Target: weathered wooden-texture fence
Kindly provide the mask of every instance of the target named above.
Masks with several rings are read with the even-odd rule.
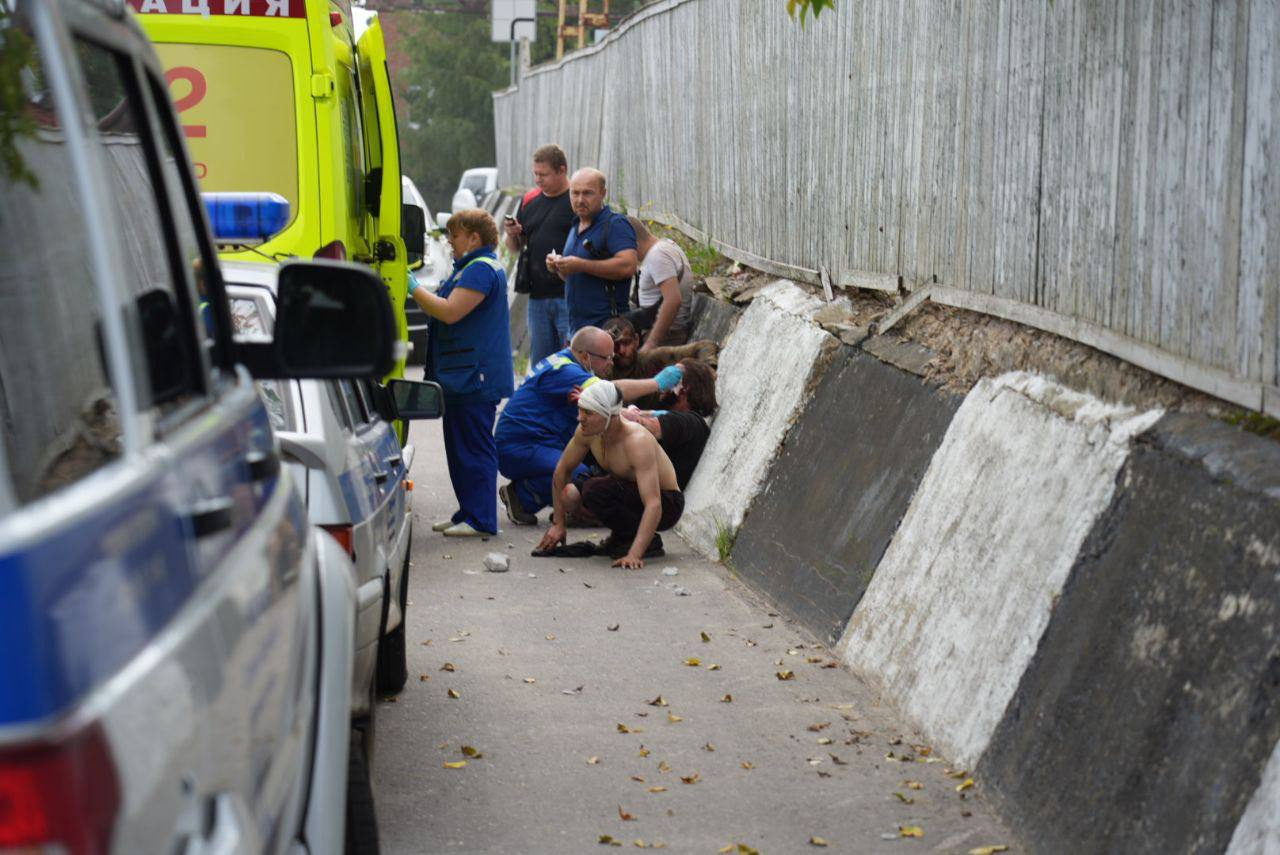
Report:
[[[1189,385],[1254,408],[1280,415],[1280,0],[845,0],[803,29],[786,18],[783,0],[662,0],[623,23],[599,45],[524,74],[516,87],[494,95],[498,161],[504,183],[528,183],[528,155],[540,143],[557,140],[575,165],[597,165],[609,175],[613,197],[713,242],[727,254],[784,275],[815,281],[824,268],[835,284],[890,289],[928,287],[933,300],[1007,317],[1083,341]]]

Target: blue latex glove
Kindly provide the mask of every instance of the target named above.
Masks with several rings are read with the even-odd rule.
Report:
[[[420,283],[413,274],[408,275],[408,283],[407,294],[412,295],[416,288],[420,287]]]
[[[668,414],[668,410],[653,410],[648,414],[654,418],[659,418]]]
[[[683,375],[683,370],[681,366],[677,365],[672,365],[661,370],[654,378],[658,385],[660,390],[664,392],[668,392],[681,382]]]

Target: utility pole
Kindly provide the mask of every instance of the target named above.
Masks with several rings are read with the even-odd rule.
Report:
[[[576,36],[578,49],[585,47],[588,28],[608,29],[609,25],[609,0],[603,0],[603,12],[595,13],[588,11],[589,0],[578,0],[577,25],[566,26],[567,7],[569,0],[558,0],[558,20],[557,24],[556,59],[561,59],[564,52],[564,44],[566,36]]]

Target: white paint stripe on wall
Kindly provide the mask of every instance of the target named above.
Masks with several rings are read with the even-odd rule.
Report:
[[[1280,855],[1280,742],[1273,750],[1258,787],[1250,801],[1235,830],[1227,850],[1227,855]]]
[[[676,530],[696,549],[711,558],[717,557],[716,536],[722,526],[736,532],[752,499],[760,490],[771,463],[802,401],[816,361],[826,346],[834,346],[835,340],[811,321],[822,303],[790,282],[780,280],[761,291],[741,317],[730,340],[720,354],[717,387],[719,406],[705,450],[686,492],[686,508]]]
[[[928,738],[961,764],[972,765],[981,756],[1046,628],[1054,602],[1088,532],[1112,499],[1116,475],[1127,458],[1130,439],[1159,419],[1160,411],[1135,413],[1030,374],[1019,372],[980,381],[961,405],[846,631],[839,648],[849,665],[882,687],[892,702],[923,728]]]

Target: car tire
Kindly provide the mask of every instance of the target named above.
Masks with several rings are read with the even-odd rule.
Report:
[[[406,549],[400,587],[398,594],[402,618],[399,626],[394,630],[384,635],[379,644],[377,657],[376,674],[377,691],[383,695],[395,695],[403,689],[406,683],[408,674],[407,665],[406,634],[411,545],[410,539],[410,549]]]
[[[366,746],[370,741],[368,732],[356,727],[352,727],[349,740],[345,838],[344,851],[347,855],[378,855],[380,846],[370,767]]]

